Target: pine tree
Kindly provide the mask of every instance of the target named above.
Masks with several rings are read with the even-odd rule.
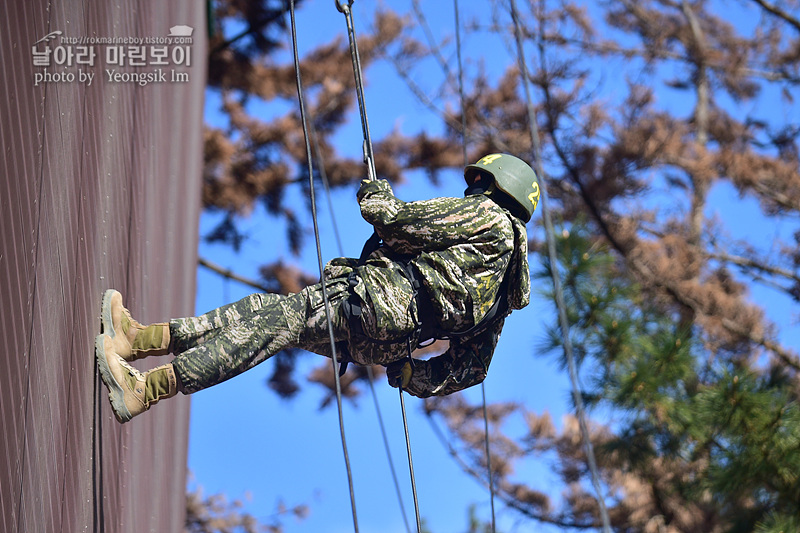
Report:
[[[620,274],[612,256],[592,238],[585,227],[575,226],[559,240],[560,259],[571,324],[572,341],[585,366],[593,369],[585,395],[590,405],[624,413],[611,436],[600,441],[599,464],[612,473],[621,471],[637,479],[637,499],[646,494],[652,499],[653,514],[680,531],[706,531],[713,525],[723,531],[751,531],[769,515],[777,522],[797,516],[800,506],[796,473],[800,463],[800,421],[792,381],[777,367],[765,372],[737,361],[702,358],[704,350],[687,330],[644,297],[642,290]],[[612,510],[620,518],[642,510],[641,499],[633,505],[629,498],[622,498]],[[549,336],[552,349],[560,348],[561,333],[551,328]],[[667,485],[653,474],[675,478]],[[541,275],[549,277],[549,265],[546,260]],[[614,486],[613,476],[608,477],[609,486]]]

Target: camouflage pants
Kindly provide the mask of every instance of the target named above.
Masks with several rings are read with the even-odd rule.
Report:
[[[285,296],[277,294],[255,294],[197,317],[170,320],[171,348],[176,356],[172,363],[180,379],[184,393],[192,393],[225,381],[255,366],[282,350],[289,348],[298,348],[330,356],[330,340],[321,285],[308,286],[298,293]],[[376,354],[374,346],[365,338],[351,339],[347,320],[342,303],[350,294],[347,278],[332,278],[326,284],[337,348],[349,346],[356,362],[366,364],[383,364],[405,356],[404,343],[380,347]],[[408,336],[413,330],[413,320],[405,320],[397,319],[397,336]],[[369,317],[373,313],[369,305],[365,305],[365,315]],[[355,358],[355,350],[363,356]]]

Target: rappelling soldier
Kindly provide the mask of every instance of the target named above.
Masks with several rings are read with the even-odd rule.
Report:
[[[441,198],[407,203],[396,198],[386,180],[365,180],[356,194],[363,218],[373,226],[375,232],[360,259],[337,258],[325,265],[324,276],[336,348],[345,363],[386,366],[389,383],[421,398],[453,393],[481,382],[485,378],[507,314],[528,304],[530,295],[526,223],[531,219],[540,198],[537,176],[528,164],[511,154],[489,154],[465,168],[465,198]],[[102,333],[96,337],[96,358],[116,416],[123,423],[162,399],[181,393],[191,394],[234,377],[286,348],[299,348],[331,357],[332,351],[321,283],[291,295],[257,294],[198,316],[145,326],[135,321],[124,307],[121,293],[107,289],[102,300]],[[447,351],[428,360],[410,359],[410,350],[431,339],[450,339]],[[173,362],[142,373],[128,363],[144,356],[174,354]]]

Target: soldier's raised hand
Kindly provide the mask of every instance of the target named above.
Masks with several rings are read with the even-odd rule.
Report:
[[[413,374],[413,366],[411,360],[407,359],[396,361],[386,366],[386,372],[388,381],[391,386],[394,387],[406,388],[410,382]]]

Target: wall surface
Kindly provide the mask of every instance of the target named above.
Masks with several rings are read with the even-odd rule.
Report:
[[[3,171],[0,177],[0,322],[2,341],[0,361],[0,532],[175,532],[183,530],[189,401],[180,395],[122,426],[114,419],[95,365],[93,342],[98,332],[101,294],[109,286],[121,291],[135,318],[147,323],[193,313],[202,159],[202,115],[206,46],[205,2],[182,0],[71,1],[28,0],[3,2],[0,20],[0,68],[4,96],[0,100],[0,141]],[[177,52],[177,45],[100,44],[90,38],[164,38],[176,24],[193,27],[192,42]],[[135,363],[141,370],[166,362],[165,357]],[[138,84],[132,78],[150,72],[150,83]],[[167,64],[155,65],[163,49],[168,55]],[[34,60],[43,60],[49,46],[49,65],[35,65]],[[143,51],[142,66],[129,64]],[[134,52],[120,65],[121,53]],[[120,75],[110,80],[107,68]]]

